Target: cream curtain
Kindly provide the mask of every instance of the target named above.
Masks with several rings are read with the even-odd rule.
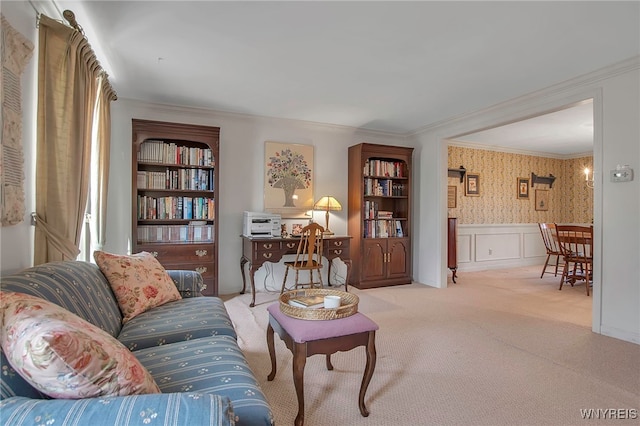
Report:
[[[94,146],[92,165],[92,180],[95,184],[91,192],[91,201],[93,218],[91,221],[91,229],[92,247],[97,250],[102,250],[105,242],[107,199],[110,161],[110,143],[111,123],[110,108],[111,102],[117,99],[116,95],[109,83],[107,76],[103,72],[99,79],[99,87],[96,108],[96,134],[97,142]]]
[[[99,77],[103,72],[88,42],[82,33],[41,14],[39,29],[38,116],[36,175],[36,209],[37,217],[34,260],[35,265],[51,261],[75,259],[79,252],[79,242],[83,224],[90,182],[91,143]]]

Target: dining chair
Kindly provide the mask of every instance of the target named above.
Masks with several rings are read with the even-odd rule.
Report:
[[[315,288],[317,284],[319,289],[323,287],[322,276],[323,236],[324,228],[320,225],[316,223],[311,223],[302,229],[299,245],[295,256],[295,260],[283,262],[286,267],[281,292],[284,293],[287,277],[290,269],[295,270],[295,289],[304,285],[309,285],[309,288]],[[299,283],[299,275],[300,271],[309,271],[309,283]],[[313,275],[314,270],[317,272],[318,281],[314,282]]]
[[[559,290],[562,290],[563,284],[567,281],[572,287],[576,281],[585,281],[586,291],[588,297],[590,293],[590,284],[592,280],[593,248],[593,226],[559,225],[555,224],[558,242],[564,262],[564,268],[560,283]]]
[[[557,276],[559,267],[561,254],[557,239],[556,226],[554,223],[538,223],[539,227],[546,250],[547,256],[540,278],[542,278],[547,268],[551,256],[556,256],[554,276]]]

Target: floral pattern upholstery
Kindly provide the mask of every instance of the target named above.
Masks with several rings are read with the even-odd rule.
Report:
[[[124,324],[136,316],[150,309],[181,298],[180,293],[162,265],[152,254],[145,252],[138,253],[131,255],[119,255],[95,250],[94,255],[95,262],[107,279],[115,295],[123,315],[122,323]]]
[[[159,425],[201,425],[234,426],[233,409],[227,397],[218,394],[182,393],[140,395],[133,397],[106,397],[78,400],[37,400],[21,397],[0,401],[0,421],[3,425],[22,426],[44,425],[65,426],[90,425],[98,426],[103,425],[150,426]]]
[[[156,393],[160,391],[153,378],[128,349],[112,336],[63,308],[43,299],[21,293],[0,292],[3,313],[0,343],[12,367],[28,382],[43,393],[51,397],[72,399],[102,396]]]
[[[274,421],[272,412],[263,393],[235,339],[229,336],[218,336],[210,338],[200,338],[186,342],[138,350],[134,354],[153,376],[163,393],[172,392],[196,392],[222,394],[228,396],[234,409],[236,424],[249,426],[272,425]]]

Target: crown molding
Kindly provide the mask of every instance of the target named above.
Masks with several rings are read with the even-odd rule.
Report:
[[[500,152],[508,153],[531,156],[565,160],[586,157],[593,157],[593,152],[575,153],[566,155],[519,149],[499,146],[481,144],[455,140],[456,139],[448,139],[446,143],[450,146],[455,146],[464,148]]]

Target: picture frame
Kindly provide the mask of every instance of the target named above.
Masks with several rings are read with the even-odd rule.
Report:
[[[529,199],[529,185],[530,181],[529,178],[519,177],[517,179],[517,199]]]
[[[465,196],[480,196],[480,175],[477,173],[471,173],[467,172],[465,176]]]
[[[314,181],[313,177],[314,165],[314,146],[270,141],[265,141],[264,174],[264,210],[270,213],[280,214],[284,218],[301,218],[305,216],[305,212],[312,210],[314,204],[313,187]]]
[[[453,185],[450,185],[446,188],[448,189],[447,196],[447,208],[456,208],[457,204],[457,187]]]
[[[291,234],[289,234],[293,237],[300,237],[302,234],[302,230],[306,225],[306,223],[301,221],[294,221],[292,222],[291,223]]]
[[[549,211],[549,190],[543,189],[535,189],[535,211]]]

